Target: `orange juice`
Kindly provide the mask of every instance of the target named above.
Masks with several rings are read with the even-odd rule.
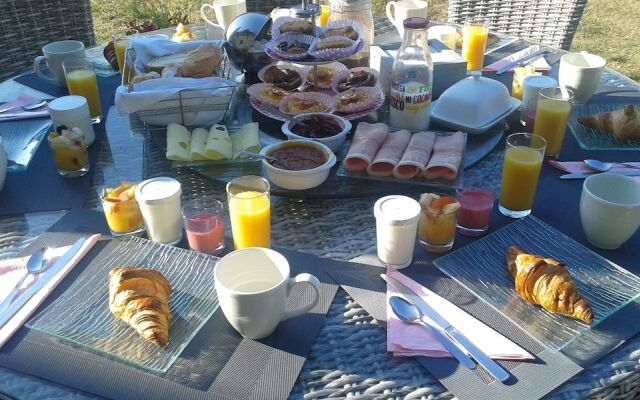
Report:
[[[469,26],[465,26],[463,30],[463,35],[462,56],[467,62],[467,71],[477,71],[482,69],[488,34],[488,29],[482,25],[471,25]]]
[[[70,95],[77,95],[84,96],[87,100],[90,109],[91,117],[97,117],[101,116],[101,105],[98,90],[96,75],[93,70],[85,69],[75,69],[70,71],[66,71],[66,80]]]
[[[560,153],[567,124],[571,110],[571,104],[567,101],[544,98],[540,98],[537,104],[535,121],[533,133],[542,137],[547,141],[547,145],[545,155],[555,157]]]
[[[249,247],[263,247],[268,248],[271,246],[270,231],[270,204],[269,197],[263,193],[255,191],[246,191],[235,194],[229,198],[229,210],[232,229],[232,233],[235,249],[239,249]]]
[[[116,55],[119,68],[123,78],[123,84],[128,84],[130,79],[133,75],[133,72],[130,67],[125,64],[125,60],[126,50],[128,46],[128,40],[127,36],[122,38],[117,38],[114,42],[114,46],[116,51]]]
[[[500,205],[512,211],[525,211],[531,209],[535,195],[543,157],[540,151],[526,146],[515,146],[507,148],[505,153],[500,196]]]
[[[330,14],[330,6],[328,5],[321,5],[321,12],[319,25],[323,27],[327,25]]]

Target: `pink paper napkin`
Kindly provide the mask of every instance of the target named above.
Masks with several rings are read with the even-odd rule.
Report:
[[[86,254],[95,244],[100,238],[100,234],[95,234],[87,239],[81,248],[69,262],[43,287],[10,319],[0,329],[0,347],[2,347],[8,340],[27,320],[31,315],[64,278]],[[0,261],[0,302],[4,300],[21,278],[26,272],[26,263],[29,257],[30,256]],[[47,271],[35,276],[29,276],[23,284],[19,295],[27,289]],[[47,256],[52,256],[57,260],[70,246],[52,249],[47,254]]]
[[[0,116],[12,114],[14,116],[7,118],[1,118],[0,122],[36,118],[49,117],[49,110],[48,105],[45,105],[33,111],[27,111],[21,108],[15,108],[0,114]],[[25,95],[20,95],[13,101],[3,104],[0,108],[3,108],[15,106],[21,106],[39,101],[40,99]]]
[[[525,350],[453,304],[404,275],[393,268],[388,267],[386,274],[400,281],[419,294],[421,298],[435,309],[480,349],[493,359],[512,360],[533,360],[533,356]],[[406,323],[398,319],[389,305],[388,300],[391,296],[399,294],[388,284],[387,289],[387,350],[397,356],[451,357],[448,351],[429,332],[419,325]]]
[[[508,64],[524,57],[536,51],[540,50],[540,45],[534,45],[520,51],[511,55],[501,59],[491,64],[484,67],[483,70],[487,72],[496,71]],[[540,56],[527,61],[522,65],[532,65],[536,71],[549,71],[551,67],[543,56]]]
[[[549,160],[549,164],[553,167],[562,171],[569,173],[591,173],[593,174],[600,173],[590,168],[585,164],[581,161],[570,161],[564,162],[553,160]],[[619,164],[615,164],[611,169],[610,172],[633,171],[637,169],[630,167]],[[640,182],[640,176],[631,176],[630,178]],[[631,162],[629,163],[640,167],[640,162]]]

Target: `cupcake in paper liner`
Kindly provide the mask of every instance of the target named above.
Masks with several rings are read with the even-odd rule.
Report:
[[[286,97],[280,105],[280,111],[292,115],[296,115],[305,113],[320,112],[329,112],[333,109],[334,99],[333,97],[323,93],[311,92],[304,92],[302,93],[296,93]]]
[[[264,83],[252,84],[247,90],[247,93],[261,102],[270,104],[275,107],[279,107],[285,98],[290,95],[290,92],[277,87],[271,84]]]
[[[264,46],[270,51],[276,54],[280,58],[288,60],[300,60],[307,58],[310,49],[316,41],[316,37],[300,34],[290,34],[279,37],[278,39],[270,41]]]
[[[354,41],[343,36],[336,36],[332,37],[317,40],[313,43],[308,53],[313,57],[320,60],[336,60],[346,58],[354,54],[362,39]]]
[[[316,86],[314,67],[311,67],[306,70],[305,80],[308,84],[320,89],[331,89],[333,80],[335,76],[345,72],[349,69],[344,64],[337,62],[317,66],[317,84]]]
[[[342,71],[334,76],[331,88],[337,93],[341,93],[356,87],[375,87],[378,81],[379,73],[377,70],[367,67],[358,67],[343,71]]]
[[[356,41],[364,37],[364,29],[359,21],[346,19],[344,20],[331,21],[323,28],[319,36],[320,40],[329,37],[344,37]]]
[[[364,111],[372,108],[379,97],[384,96],[380,88],[374,87],[360,87],[356,88],[350,89],[336,96],[335,105],[334,107],[336,112],[343,114],[352,114]]]
[[[262,68],[258,73],[258,77],[262,82],[271,84],[284,90],[291,91],[295,90],[304,84],[305,78],[306,68],[291,64],[293,63],[279,61],[279,62],[268,65]]]
[[[278,18],[273,22],[271,30],[271,35],[274,40],[286,35],[297,34],[307,35],[313,37],[320,35],[320,28],[316,27],[314,28],[313,24],[307,19],[286,16]]]

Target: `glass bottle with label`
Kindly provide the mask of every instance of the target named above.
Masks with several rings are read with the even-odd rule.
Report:
[[[395,128],[416,131],[426,130],[429,124],[433,76],[433,65],[427,42],[427,34],[428,22],[425,18],[413,17],[404,20],[403,24],[405,29],[403,41],[393,64],[391,76],[390,103],[390,125]]]

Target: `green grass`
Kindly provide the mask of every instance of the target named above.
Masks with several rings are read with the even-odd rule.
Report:
[[[637,0],[589,0],[572,45],[572,50],[576,51],[585,50],[603,56],[608,62],[608,66],[640,82],[640,54],[638,42],[640,38],[640,8]],[[146,18],[156,20],[161,27],[179,19],[195,23],[202,22],[198,11],[202,1],[186,0],[150,0],[146,1],[128,0],[92,0],[95,33],[98,42],[108,41],[113,33],[124,31],[131,20],[141,21]],[[447,20],[447,0],[429,0],[429,14],[431,19],[442,21]],[[385,1],[374,0],[374,14],[384,15]]]

